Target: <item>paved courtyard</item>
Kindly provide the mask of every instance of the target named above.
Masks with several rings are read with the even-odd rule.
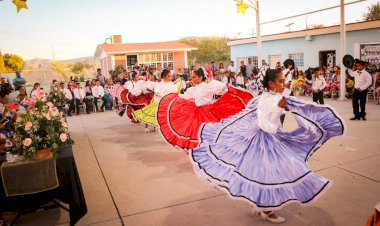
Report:
[[[75,141],[74,152],[88,207],[88,213],[77,225],[115,226],[119,225],[138,226],[185,226],[189,225],[225,226],[236,225],[248,226],[274,225],[252,215],[250,205],[244,202],[231,200],[225,193],[218,191],[199,180],[194,173],[188,156],[168,146],[161,138],[160,134],[155,132],[145,134],[142,126],[131,125],[126,117],[120,118],[112,111],[104,113],[97,113],[70,117],[68,121],[72,136]],[[364,226],[376,203],[380,201],[380,106],[371,102],[367,103],[368,121],[349,121],[352,114],[351,101],[327,100],[325,101],[334,107],[346,121],[348,130],[346,135],[328,141],[309,161],[309,166],[319,174],[333,181],[333,186],[324,195],[309,206],[290,205],[278,212],[288,220],[283,225],[296,226],[300,225],[343,226]],[[19,225],[68,225],[69,217],[65,211],[58,209],[23,216]],[[295,127],[295,121],[287,114],[285,127],[290,129]]]

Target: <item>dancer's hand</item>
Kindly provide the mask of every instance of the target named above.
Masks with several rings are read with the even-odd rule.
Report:
[[[287,107],[287,101],[284,96],[278,103],[278,105],[280,108],[284,108]]]

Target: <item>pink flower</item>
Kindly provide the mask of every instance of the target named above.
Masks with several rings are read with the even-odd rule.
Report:
[[[60,140],[63,142],[65,142],[67,139],[68,138],[66,134],[62,133],[61,135],[60,133]]]
[[[18,123],[22,122],[22,118],[21,117],[17,117],[16,122]]]
[[[53,117],[55,117],[59,115],[59,110],[55,107],[51,109],[50,112]]]
[[[27,147],[29,147],[31,145],[32,141],[32,139],[31,138],[27,138],[23,141],[23,145]]]
[[[47,120],[51,120],[51,117],[49,113],[42,113],[42,114]]]
[[[28,131],[32,128],[33,124],[31,122],[27,122],[25,125],[25,130]]]
[[[52,102],[47,102],[46,104],[49,108],[53,108],[54,106]]]

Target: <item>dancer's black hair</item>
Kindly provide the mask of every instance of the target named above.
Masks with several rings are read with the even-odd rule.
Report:
[[[263,87],[268,90],[269,88],[269,81],[273,81],[273,83],[276,79],[279,73],[280,75],[281,71],[282,70],[276,69],[268,69],[266,72],[266,73],[262,82]]]

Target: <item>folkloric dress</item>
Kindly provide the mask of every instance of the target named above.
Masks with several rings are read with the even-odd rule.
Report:
[[[138,121],[150,124],[154,126],[157,126],[156,114],[157,113],[158,103],[162,97],[170,93],[178,93],[178,86],[177,86],[172,82],[166,82],[163,81],[159,82],[151,82],[147,85],[148,89],[153,91],[154,93],[154,98],[152,102],[147,106],[139,110],[133,112],[133,117]]]
[[[194,148],[190,155],[196,173],[226,191],[231,197],[247,201],[261,210],[276,210],[291,202],[306,204],[318,197],[331,183],[325,178],[311,171],[306,164],[309,158],[330,138],[342,135],[344,131],[344,125],[338,114],[329,107],[301,101],[293,97],[287,98],[287,105],[298,123],[298,128],[290,132],[282,130],[280,119],[283,109],[277,106],[282,95],[264,92],[261,96],[251,101],[242,112],[218,123],[211,123],[205,124],[201,127],[199,148]]]
[[[244,90],[236,88],[215,80],[208,83],[204,82],[193,87],[188,88],[184,94],[169,94],[163,97],[159,103],[157,115],[157,119],[160,129],[161,134],[167,142],[176,147],[187,150],[197,147],[199,142],[198,138],[200,125],[205,122],[219,122],[220,120],[241,112],[252,97],[250,93]],[[214,100],[214,95],[222,95],[218,100]]]

